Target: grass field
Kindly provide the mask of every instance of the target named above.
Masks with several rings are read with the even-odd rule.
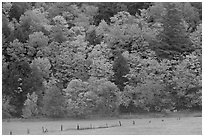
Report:
[[[98,135],[202,135],[202,117],[193,117],[183,117],[179,120],[177,120],[177,117],[153,118],[136,118],[126,119],[122,118],[118,119],[110,119],[88,120],[41,120],[43,121],[35,120],[31,121],[31,120],[26,121],[18,120],[8,122],[3,120],[2,125],[2,134],[5,135],[9,134],[11,130],[13,135],[18,134],[18,135],[23,134],[27,134],[27,129],[29,129],[29,134],[33,134],[37,135],[42,134],[51,134],[56,135],[60,134],[75,135],[87,135],[91,134]],[[80,128],[93,127],[95,128],[108,126],[108,128],[89,129],[85,130],[75,130],[78,123]],[[42,133],[42,126],[48,129],[48,133]],[[119,122],[120,120],[123,126],[119,126]],[[63,131],[61,131],[61,125],[63,125]],[[112,125],[118,125],[115,127],[109,127]],[[135,125],[133,125],[133,121],[135,121]]]

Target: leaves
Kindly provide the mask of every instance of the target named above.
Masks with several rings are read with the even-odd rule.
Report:
[[[30,118],[34,116],[38,115],[38,110],[37,105],[38,97],[34,91],[30,96],[29,92],[27,95],[27,98],[24,104],[24,107],[22,111],[23,111],[23,117],[26,118]]]
[[[25,117],[31,117],[43,114],[48,117],[86,117],[91,114],[116,115],[118,111],[125,112],[150,111],[160,111],[178,109],[188,109],[201,108],[202,59],[202,21],[200,20],[202,8],[197,3],[89,3],[67,2],[47,3],[14,3],[4,2],[2,12],[3,13],[2,20],[2,45],[2,94],[10,99],[5,100],[5,115],[22,117],[22,111]],[[38,112],[34,112],[33,105],[37,108]],[[37,95],[37,104],[33,99]],[[16,110],[10,111],[10,106]]]

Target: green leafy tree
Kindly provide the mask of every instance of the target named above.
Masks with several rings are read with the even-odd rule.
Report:
[[[166,91],[166,81],[169,74],[168,68],[169,70],[168,60],[162,60],[160,63],[155,56],[154,52],[149,51],[147,58],[142,58],[142,56],[136,52],[129,55],[130,63],[130,73],[126,76],[129,80],[128,84],[125,86],[124,91],[121,96],[122,104],[123,105],[124,105],[127,109],[129,105],[133,105],[132,107],[139,108],[139,110],[152,111],[161,111],[165,109],[173,109],[173,103],[171,102],[170,95],[168,91]],[[130,106],[129,109],[132,109]]]
[[[11,9],[12,5],[12,3],[10,2],[3,2],[2,5],[2,13],[6,16],[8,17],[10,15],[8,15]]]
[[[11,118],[12,117],[12,113],[15,113],[15,107],[12,105],[10,105],[11,100],[10,99],[8,96],[3,96],[2,101],[2,117],[3,119],[7,118]]]
[[[86,38],[85,36],[86,40],[87,41],[88,41],[90,45],[96,45],[101,43],[102,38],[98,37],[96,34],[96,26],[92,25],[91,25],[86,32]]]
[[[41,32],[34,32],[34,33],[29,35],[29,38],[27,46],[26,44],[27,51],[27,55],[30,59],[34,59],[36,57],[40,57],[44,56],[42,54],[42,49],[48,45],[48,41],[49,41],[48,37],[46,36]]]
[[[51,66],[50,62],[48,58],[37,58],[33,60],[31,64],[30,63],[31,68],[33,68],[37,67],[37,69],[39,70],[39,74],[40,72],[43,76],[43,78],[48,79],[51,71],[50,72]]]
[[[196,55],[194,51],[192,54],[185,56],[187,57],[176,66],[176,70],[174,71],[172,79],[173,79],[172,82],[175,83],[173,88],[176,92],[174,96],[173,94],[173,98],[176,104],[176,107],[179,109],[190,108],[200,108],[202,103],[201,102],[201,90],[202,84],[201,86],[202,81],[201,74],[202,76],[201,68],[201,64],[198,57]]]
[[[198,26],[200,22],[199,13],[196,9],[196,8],[191,5],[192,4],[187,2],[185,3],[181,3],[180,5],[182,12],[184,20],[188,23],[188,26],[187,31],[190,32],[194,32],[196,30],[197,24]]]
[[[27,62],[23,61],[18,61],[14,62],[10,62],[4,70],[3,72],[3,76],[2,85],[3,93],[1,94],[11,97],[12,101],[10,104],[16,107],[16,113],[13,115],[17,116],[21,116],[22,112],[22,109],[28,93],[36,92],[40,98],[43,86],[42,83],[42,78],[40,73],[35,69],[31,69],[29,64]]]
[[[95,25],[97,25],[103,20],[109,24],[110,22],[110,17],[114,16],[116,14],[121,11],[127,11],[127,6],[125,4],[121,3],[120,3],[105,2],[101,3],[92,3],[98,7],[98,13],[94,18]]]
[[[10,36],[9,37],[9,41],[11,42],[16,39],[17,39],[21,42],[25,43],[29,39],[29,35],[37,31],[41,32],[40,31],[44,33],[44,34],[48,34],[49,30],[50,30],[49,21],[45,16],[46,16],[46,13],[41,12],[41,10],[39,9],[36,9],[32,10],[27,10],[20,18],[19,23],[16,21],[14,24],[14,28]]]
[[[65,100],[64,96],[63,96],[60,88],[56,86],[56,84],[52,83],[54,84],[48,84],[48,88],[47,86],[43,99],[43,109],[42,107],[43,114],[44,114],[49,117],[64,117],[65,115]],[[52,82],[51,80],[49,83]]]
[[[195,50],[197,53],[197,54],[200,58],[200,62],[202,62],[202,56],[201,58],[202,52],[202,24],[201,24],[197,26],[197,30],[190,34],[190,38],[193,43],[193,47],[194,45]]]
[[[65,90],[64,89],[66,96],[66,101],[67,115],[71,117],[75,117],[82,118],[90,114],[91,110],[91,106],[88,106],[92,104],[88,104],[88,100],[87,96],[88,92],[88,83],[86,82],[82,82],[81,80],[75,79],[71,81],[70,82]]]
[[[12,5],[10,9],[9,14],[10,19],[14,18],[18,20],[19,20],[21,16],[26,10],[30,9],[30,3],[20,2],[16,2],[12,3]]]
[[[27,99],[25,101],[23,111],[22,109],[23,115],[21,115],[25,118],[30,118],[38,115],[38,108],[37,104],[38,98],[37,94],[34,92],[30,95],[28,92],[27,97]]]
[[[92,93],[95,93],[90,95],[96,95],[95,99],[95,107],[94,111],[96,114],[108,116],[114,116],[118,114],[119,102],[119,89],[115,84],[110,81],[109,81],[105,78],[99,79],[92,77],[89,80],[90,86],[89,88]]]
[[[7,17],[3,14],[2,17],[2,32],[6,39],[9,35],[10,35],[11,31],[8,25],[9,25],[9,21]]]
[[[88,29],[90,25],[93,25],[94,23],[94,17],[97,15],[98,11],[98,7],[96,7],[92,5],[85,4],[83,3],[79,9],[80,12],[79,12],[77,16],[74,20],[73,22],[76,26],[85,27],[83,28]]]
[[[26,58],[26,49],[24,44],[18,41],[20,40],[17,39],[15,40],[6,47],[6,52],[5,54],[9,55],[9,60],[16,61],[26,60],[24,61],[28,60]]]
[[[115,50],[119,48],[120,49],[131,51],[132,47],[133,44],[138,45],[142,39],[142,30],[141,26],[140,19],[138,19],[134,16],[132,16],[127,12],[120,12],[112,17],[111,18],[111,23],[109,26],[105,21],[101,21],[101,22],[97,28],[96,31],[97,37],[102,37],[104,41],[104,42],[108,43],[111,48],[111,49]]]
[[[90,67],[89,71],[88,71],[90,76],[94,77],[103,78],[109,78],[109,79],[113,76],[112,63],[109,59],[112,55],[111,51],[107,44],[103,43],[102,43],[100,44],[99,44],[93,47],[91,51],[88,56],[88,60],[89,59],[91,64],[90,64],[89,68]]]
[[[68,30],[63,26],[59,25],[55,25],[57,26],[53,26],[51,29],[51,36],[54,41],[61,43],[66,41],[67,39],[67,35],[66,34]]]
[[[80,81],[82,80],[77,79],[71,80],[66,89],[64,89],[66,95],[67,109],[67,115],[73,117],[86,117],[90,114],[96,114],[109,116],[107,115],[113,115],[117,114],[118,110],[118,92],[119,90],[115,84],[103,78],[101,79],[90,77],[90,79],[86,82]]]

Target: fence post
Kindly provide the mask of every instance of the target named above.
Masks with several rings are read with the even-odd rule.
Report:
[[[30,134],[30,131],[27,127],[27,134]]]
[[[63,125],[61,125],[61,131],[63,131]]]
[[[79,124],[77,124],[77,130],[79,130]]]
[[[121,121],[119,121],[119,126],[122,126]]]
[[[42,131],[44,134],[45,130],[44,132],[44,127],[42,125]]]

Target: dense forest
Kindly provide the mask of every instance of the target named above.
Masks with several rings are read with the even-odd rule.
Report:
[[[202,4],[193,2],[191,3],[161,3],[139,2],[114,3],[98,2],[65,2],[4,2],[2,5],[2,108],[3,118],[18,117],[28,118],[47,117],[58,117],[85,118],[91,115],[110,116],[115,116],[124,113],[177,111],[184,110],[201,110],[202,106],[202,14]]]

